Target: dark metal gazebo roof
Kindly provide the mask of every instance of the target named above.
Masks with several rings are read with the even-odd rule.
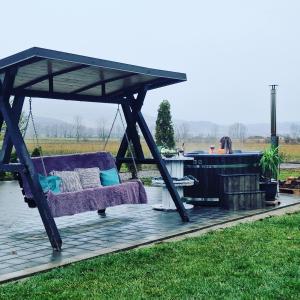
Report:
[[[149,90],[168,85],[184,81],[186,80],[186,74],[180,73],[153,69],[105,60],[34,47],[16,54],[0,60],[0,78],[2,82],[6,71],[17,70],[12,93],[14,95],[32,96],[36,97],[99,102],[110,102],[114,103],[119,98],[137,92],[144,86]]]

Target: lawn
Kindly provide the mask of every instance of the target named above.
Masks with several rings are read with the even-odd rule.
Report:
[[[175,242],[158,244],[150,247],[104,256],[81,262],[32,277],[27,280],[8,284],[0,286],[0,299],[7,299],[299,299],[300,291],[300,213],[286,216],[269,218],[249,224],[245,224],[197,237]]]
[[[295,177],[300,177],[300,168],[296,168],[298,169],[282,169],[280,170],[279,179],[282,180],[286,180],[288,176],[289,178],[290,176]]]

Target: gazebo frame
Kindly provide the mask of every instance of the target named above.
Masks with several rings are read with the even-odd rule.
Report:
[[[0,171],[15,172],[23,172],[27,179],[52,247],[57,250],[61,250],[62,242],[59,232],[38,179],[38,175],[34,167],[18,125],[23,107],[25,97],[32,97],[91,102],[121,104],[127,125],[126,131],[130,141],[132,141],[136,156],[136,164],[156,164],[175,204],[178,212],[184,222],[190,221],[188,215],[171,178],[141,111],[148,90],[187,80],[185,74],[151,69],[92,58],[40,48],[32,48],[1,60],[0,61],[0,96],[0,131],[5,121],[6,129],[0,154]],[[105,70],[116,70],[124,72],[120,76],[110,79],[102,79],[67,93],[55,91],[54,79],[60,75],[64,75],[90,67],[97,68],[105,73]],[[48,74],[38,74],[35,78],[16,87],[15,83],[19,69],[44,60],[48,61]],[[149,80],[145,82],[137,80],[133,85],[125,85],[120,89],[112,93],[106,93],[106,84],[125,79],[133,76],[148,76]],[[129,161],[125,156],[128,146],[128,142],[124,134],[116,159],[118,170],[123,163]],[[145,158],[135,124],[137,123],[150,150],[153,158]],[[75,65],[58,71],[52,71],[51,64],[56,61],[73,63]],[[101,96],[85,95],[79,93],[98,86],[101,91]],[[47,81],[49,86],[47,91],[31,88],[35,85]],[[13,147],[15,148],[19,163],[9,163]],[[14,96],[12,105],[9,101]]]

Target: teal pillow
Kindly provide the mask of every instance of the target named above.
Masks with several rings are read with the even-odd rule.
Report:
[[[56,176],[44,176],[40,174],[38,174],[39,178],[39,181],[42,187],[44,193],[48,193],[50,190],[53,194],[57,194],[61,192],[60,187],[62,180],[60,177]]]
[[[119,184],[120,182],[119,176],[117,171],[116,168],[112,168],[112,169],[101,171],[100,172],[100,178],[102,186],[107,186]]]

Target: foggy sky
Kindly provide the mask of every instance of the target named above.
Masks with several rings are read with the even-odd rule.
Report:
[[[170,100],[174,118],[199,121],[204,120],[229,124],[237,121],[246,123],[269,122],[269,84],[279,83],[277,116],[279,121],[299,121],[300,96],[299,74],[300,66],[300,1],[269,1],[265,0],[255,1],[193,1],[157,0],[147,1],[135,0],[103,1],[99,0],[71,1],[66,0],[32,1],[1,0],[1,19],[2,27],[0,54],[1,58],[34,46],[41,47],[154,68],[187,73],[188,81],[149,92],[143,110],[145,114],[155,116],[160,101],[166,99]],[[66,120],[72,119],[75,115],[81,115],[85,119],[95,120],[109,109],[107,105],[40,100],[34,102],[35,114],[42,116],[60,118]]]

